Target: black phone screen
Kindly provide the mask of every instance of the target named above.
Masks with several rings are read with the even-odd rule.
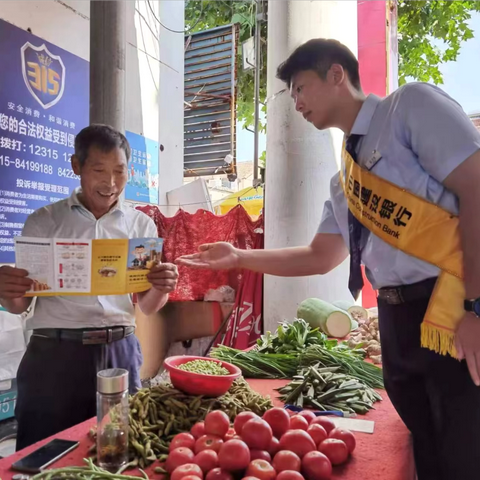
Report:
[[[79,442],[59,439],[55,439],[36,450],[13,464],[12,467],[17,470],[29,472],[39,472],[46,467],[73,449],[78,446]]]

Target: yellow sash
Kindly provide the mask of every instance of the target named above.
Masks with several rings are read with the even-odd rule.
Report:
[[[356,218],[371,232],[391,246],[407,254],[438,267],[442,271],[437,282],[421,327],[421,345],[444,355],[448,353],[456,358],[454,339],[457,326],[464,314],[463,302],[465,297],[463,278],[463,269],[458,217],[435,205],[375,175],[358,165],[344,147],[342,154],[345,171],[341,170],[340,176],[349,209]]]

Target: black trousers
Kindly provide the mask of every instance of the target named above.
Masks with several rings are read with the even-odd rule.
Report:
[[[38,337],[33,334],[19,368],[17,378],[17,400],[15,413],[18,424],[17,442],[16,449],[20,450],[34,443],[96,416],[96,375],[98,371],[108,368],[123,368],[129,370],[129,382],[130,394],[140,387],[139,369],[142,363],[142,356],[138,339],[133,335],[107,345],[83,345],[80,341],[60,340]]]
[[[480,480],[480,388],[476,387],[470,377],[465,360],[461,362],[449,356],[443,356],[420,346],[420,328],[429,300],[425,299],[398,305],[390,305],[379,298],[379,321],[385,384],[386,390],[398,413],[412,434],[415,460],[418,480]]]

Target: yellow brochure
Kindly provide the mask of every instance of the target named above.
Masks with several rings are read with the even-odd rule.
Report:
[[[27,270],[33,282],[32,288],[25,296],[88,295],[114,295],[143,292],[151,287],[146,277],[152,266],[162,262],[163,238],[113,239],[73,239],[16,237],[15,244],[16,267]]]

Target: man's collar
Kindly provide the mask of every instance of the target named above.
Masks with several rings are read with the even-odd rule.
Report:
[[[381,98],[375,95],[370,94],[365,100],[356,118],[350,134],[353,135],[365,135],[368,133],[372,118],[378,105],[381,101]]]
[[[78,188],[75,188],[70,196],[67,201],[68,203],[69,208],[78,207],[80,207],[85,208],[81,202],[80,201],[78,197],[81,192],[81,187],[76,187]]]
[[[76,187],[70,196],[67,201],[70,209],[74,207],[86,209],[86,208],[82,203],[79,198],[79,196],[82,192],[81,187]],[[111,213],[118,210],[123,214],[125,214],[125,207],[124,202],[122,197],[120,197],[114,207],[107,213]]]

